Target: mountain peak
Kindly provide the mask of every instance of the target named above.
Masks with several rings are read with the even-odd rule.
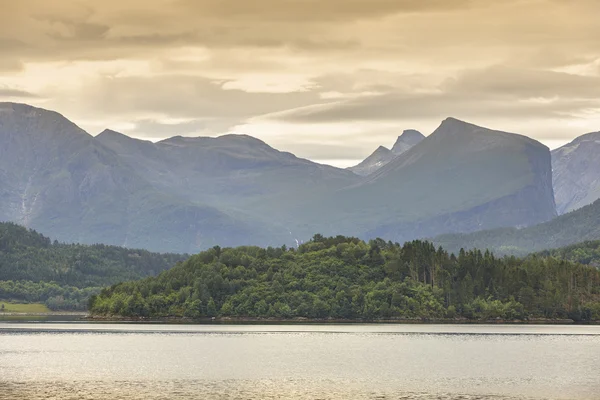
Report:
[[[423,140],[426,137],[417,130],[410,129],[408,130],[404,130],[402,134],[398,137],[393,147],[391,151],[397,155],[401,154],[405,152]]]
[[[96,136],[97,138],[106,137],[115,137],[120,138],[125,137],[129,138],[130,137],[124,134],[107,128],[108,129],[104,129],[101,133]]]
[[[425,138],[422,133],[416,130],[412,129],[407,129],[396,139],[396,143],[394,143],[394,147],[392,147],[392,151],[397,154],[403,153],[411,147],[415,145]]]
[[[58,112],[32,106],[24,103],[4,102],[0,102],[0,118],[2,118],[4,127],[4,132],[7,133],[22,135],[31,135],[35,136],[39,139],[44,138],[48,140],[56,139],[60,137],[73,139],[85,137],[87,139],[92,138],[89,134]]]
[[[49,122],[54,122],[67,123],[73,126],[76,125],[58,112],[36,107],[25,103],[4,102],[0,102],[0,113],[13,113],[21,117],[34,118],[42,118]]]
[[[237,145],[250,146],[268,146],[265,142],[252,136],[241,134],[228,134],[215,137],[202,136],[198,137],[186,137],[179,135],[162,140],[158,143],[163,144],[179,146],[194,145],[218,145],[233,146]]]
[[[396,156],[393,152],[387,148],[383,146],[379,146],[373,153],[360,163],[357,165],[347,169],[351,171],[358,175],[362,176],[366,176],[377,170],[391,161]]]
[[[407,129],[409,130],[404,130],[402,134],[398,137],[398,140],[402,140],[406,143],[415,144],[419,142],[426,137],[420,132],[416,130],[412,129]]]

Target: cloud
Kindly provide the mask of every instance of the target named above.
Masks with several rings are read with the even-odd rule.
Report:
[[[221,133],[228,132],[235,124],[234,120],[229,123],[220,119],[214,120],[209,119],[205,120],[188,120],[190,121],[166,120],[143,119],[134,121],[131,128],[127,129],[123,129],[123,132],[131,136],[151,140],[175,136],[213,136],[217,133]]]
[[[464,71],[456,78],[448,79],[435,89],[424,93],[420,93],[405,89],[388,88],[386,93],[303,107],[269,115],[264,118],[295,123],[336,123],[342,121],[367,121],[404,120],[408,118],[440,118],[444,116],[457,116],[481,118],[489,117],[524,118],[549,118],[580,113],[588,110],[600,108],[600,77],[575,75],[561,72],[528,70],[499,67],[493,67],[484,69]]]
[[[34,99],[40,98],[35,94],[22,90],[8,87],[4,87],[0,86],[0,98]]]
[[[600,2],[595,0],[326,0],[88,0],[21,0],[4,2],[0,18],[0,85],[5,95],[61,111],[92,132],[123,126],[128,134],[155,139],[175,135],[212,135],[241,128],[282,148],[323,159],[360,158],[380,144],[390,144],[404,127],[428,130],[450,115],[482,124],[545,137],[563,137],[598,129],[600,78]]]

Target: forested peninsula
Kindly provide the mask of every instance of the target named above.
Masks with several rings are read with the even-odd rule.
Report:
[[[600,320],[600,269],[548,256],[536,255],[521,259],[513,257],[498,258],[489,252],[461,250],[457,256],[424,241],[413,241],[402,245],[377,239],[367,242],[354,238],[340,236],[328,238],[316,234],[311,241],[294,248],[264,248],[254,247],[222,248],[216,247],[198,254],[155,277],[115,285],[90,298],[89,310],[95,318],[185,318],[190,319],[213,318],[349,320],[429,320],[452,319],[487,320],[569,319],[576,321]]]

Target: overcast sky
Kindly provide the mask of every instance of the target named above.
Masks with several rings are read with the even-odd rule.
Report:
[[[156,140],[174,135],[213,136],[230,132],[254,135],[275,147],[310,159],[345,166],[368,155],[380,144],[390,147],[402,130],[412,128],[429,135],[445,117],[451,116],[491,128],[526,134],[554,148],[585,132],[600,131],[600,0],[113,0],[0,0],[0,101],[24,102],[58,111],[94,135],[108,127],[135,137]]]

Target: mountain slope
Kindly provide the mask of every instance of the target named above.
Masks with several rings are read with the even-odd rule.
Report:
[[[499,254],[507,254],[522,255],[543,250],[568,246],[577,243],[587,241],[600,240],[600,199],[592,204],[558,217],[548,222],[522,229],[510,228],[498,229],[464,234],[442,235],[437,237],[432,241],[452,251],[456,251],[461,248],[470,248],[489,249]]]
[[[549,220],[556,215],[553,197],[551,179],[550,154],[548,148],[537,142],[524,136],[486,129],[451,118],[444,121],[436,131],[411,149],[368,177],[360,184],[335,192],[327,206],[335,208],[336,226],[343,226],[352,233],[366,237],[381,237],[402,242],[417,237],[427,237],[446,232],[468,232],[492,227],[530,225]]]
[[[382,167],[417,144],[426,137],[416,130],[405,130],[402,135],[397,138],[397,140],[391,150],[381,146],[375,150],[376,151],[356,166],[347,169],[361,176],[366,176],[374,172]]]
[[[580,136],[568,144],[552,151],[553,181],[557,210],[560,215],[585,206],[600,198],[600,131]]]
[[[148,248],[162,251],[191,252],[218,244],[226,245],[239,244],[252,237],[258,242],[267,243],[260,226],[226,214],[212,207],[178,198],[170,193],[157,190],[118,155],[59,114],[25,105],[10,103],[0,103],[0,165],[2,189],[0,193],[0,221],[10,221],[50,233],[60,241],[86,243],[100,243]]]

